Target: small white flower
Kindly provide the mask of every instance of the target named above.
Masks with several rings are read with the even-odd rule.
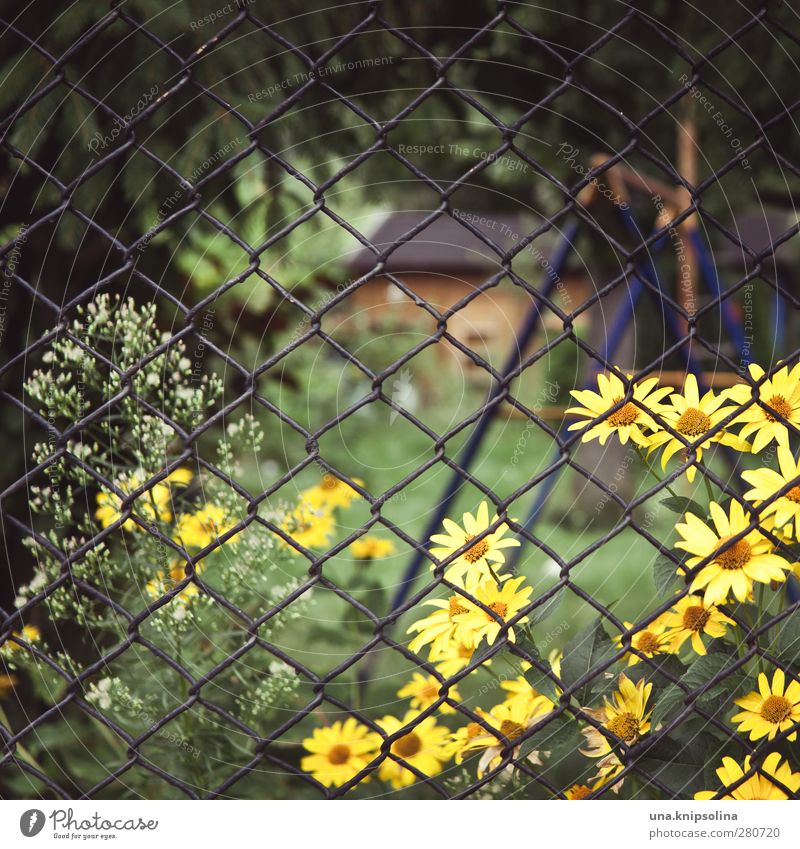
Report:
[[[291,666],[280,660],[276,660],[271,662],[268,668],[271,675],[280,676],[294,675],[294,671]]]
[[[86,697],[88,701],[94,704],[102,710],[108,710],[111,706],[111,688],[114,681],[110,678],[103,678],[96,684],[90,684],[90,690]]]

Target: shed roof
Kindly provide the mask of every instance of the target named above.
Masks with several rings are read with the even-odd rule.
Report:
[[[444,214],[390,254],[386,262],[386,271],[393,273],[415,273],[478,274],[497,269],[499,265],[498,255],[459,221]],[[531,225],[518,216],[499,215],[491,212],[468,212],[460,210],[454,213],[462,217],[504,250],[508,250],[530,232]],[[399,211],[390,214],[370,238],[379,251],[388,248],[416,227],[430,215],[430,211]],[[351,274],[364,275],[376,265],[374,253],[365,248],[355,255],[350,265]],[[536,246],[547,257],[549,250],[537,240]]]

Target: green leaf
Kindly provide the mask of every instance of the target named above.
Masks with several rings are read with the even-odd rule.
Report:
[[[655,561],[653,567],[653,578],[655,586],[659,596],[669,596],[677,594],[684,587],[684,580],[678,572],[676,564],[665,555],[661,555]]]
[[[650,699],[654,700],[659,697],[663,691],[673,686],[671,678],[681,679],[686,674],[686,666],[673,654],[664,654],[651,657],[648,662],[641,661],[629,667],[625,673],[630,680],[635,683],[642,679],[653,684],[653,690]],[[617,680],[614,678],[614,689],[617,685]]]
[[[562,593],[558,592],[552,597],[535,609],[529,615],[529,624],[531,627],[545,620],[555,612],[561,604],[562,598]]]
[[[701,519],[707,518],[708,511],[694,500],[680,496],[670,496],[661,500],[660,504],[676,514],[682,515],[689,511]]]
[[[672,684],[663,691],[656,702],[651,719],[651,723],[654,728],[661,724],[665,724],[667,720],[678,713],[685,705],[686,694],[677,684]]]
[[[711,789],[703,786],[705,781],[703,771],[706,764],[719,747],[718,741],[712,735],[699,735],[689,746],[680,741],[669,738],[663,738],[644,754],[638,764],[644,772],[672,788],[680,798],[692,798],[694,792],[704,789]]]
[[[714,654],[698,657],[689,667],[682,679],[683,683],[692,690],[698,689],[707,683],[709,680],[717,675],[730,665],[730,658],[725,655]]]
[[[717,714],[725,712],[732,703],[733,699],[752,689],[752,683],[743,672],[737,670],[727,674],[694,702],[708,713]],[[733,658],[724,654],[714,654],[700,657],[688,668],[681,679],[681,683],[691,691],[696,691],[722,672],[730,667]],[[653,725],[663,723],[682,710],[688,695],[683,688],[673,684],[663,690],[659,695],[655,705],[652,720]]]
[[[502,646],[498,649],[497,644],[497,640],[490,645],[484,636],[475,649],[470,659],[470,664],[477,662],[481,663],[490,656],[494,656],[498,652],[503,650]]]
[[[559,696],[555,682],[543,672],[535,667],[531,667],[530,669],[523,673],[525,680],[539,693],[545,696],[555,703],[558,702]]]
[[[519,756],[523,757],[535,750],[552,752],[559,749],[568,748],[572,750],[576,749],[580,742],[580,735],[578,723],[573,719],[562,714],[551,720],[542,728],[530,737],[523,741],[520,747]],[[543,717],[533,721],[540,721]]]
[[[570,687],[583,677],[596,669],[614,654],[615,648],[602,626],[602,621],[599,617],[594,624],[571,639],[564,648],[564,656],[561,663],[561,678],[566,687]],[[588,680],[573,695],[582,706],[591,698],[592,681]]]
[[[796,609],[778,625],[779,635],[776,653],[779,659],[796,667],[800,667],[800,610]]]

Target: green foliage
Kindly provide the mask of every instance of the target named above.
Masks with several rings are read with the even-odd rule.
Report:
[[[752,680],[739,669],[732,672],[725,671],[731,666],[732,658],[726,654],[718,653],[699,657],[691,665],[680,680],[682,687],[675,684],[670,685],[660,696],[653,715],[653,724],[665,723],[683,708],[688,699],[708,713],[723,718],[724,712],[733,706],[733,700],[752,689]],[[719,681],[702,693],[698,693],[710,680],[721,673],[725,674]]]
[[[564,655],[561,665],[561,678],[566,688],[571,687],[580,680],[596,670],[614,654],[615,649],[602,624],[602,618],[598,618],[594,624],[568,641],[564,648]],[[572,695],[581,706],[590,702],[593,686],[593,680],[588,678]]]
[[[247,617],[257,618],[298,590],[306,567],[296,553],[259,522],[225,538],[236,523],[247,518],[246,503],[219,477],[183,466],[179,477],[162,475],[182,448],[178,427],[190,432],[215,404],[221,389],[218,378],[199,374],[180,341],[166,345],[155,324],[156,309],[102,295],[78,312],[76,320],[46,348],[42,368],[33,372],[25,388],[44,419],[60,429],[67,423],[91,419],[60,453],[54,439],[34,445],[35,461],[50,465],[46,484],[32,487],[31,507],[40,518],[39,536],[26,540],[38,564],[31,580],[18,588],[16,605],[21,608],[50,586],[45,603],[49,622],[57,628],[78,623],[81,637],[59,653],[46,632],[41,643],[65,674],[39,663],[29,651],[0,650],[8,670],[26,672],[39,699],[52,704],[65,696],[68,675],[76,676],[100,657],[109,657],[99,674],[81,680],[77,695],[135,737],[190,698],[190,679],[200,679],[252,641]],[[301,705],[296,672],[261,647],[253,647],[220,678],[211,678],[203,693],[221,707],[240,710],[260,733],[268,733],[287,709]],[[233,746],[213,716],[197,707],[182,712],[144,744],[147,757],[189,781],[220,781]],[[234,477],[241,475],[240,460],[249,451],[259,452],[263,434],[252,416],[230,421],[216,444],[213,462],[224,474]],[[273,640],[302,620],[313,596],[308,592],[258,627],[259,640]],[[126,743],[85,714],[78,720],[84,739],[101,738],[110,758],[124,759]],[[136,628],[137,637],[173,658],[183,674],[136,642],[117,657],[113,650],[129,637],[130,619],[121,610],[146,614]],[[61,552],[74,553],[102,528],[118,523],[117,531],[74,560],[64,583]],[[53,732],[50,755],[70,764],[85,761],[71,750],[80,738]],[[132,506],[132,518],[126,520],[119,497],[105,489],[105,478],[125,495],[148,485]],[[126,783],[132,792],[152,793],[150,775],[134,770]],[[280,523],[291,508],[265,505],[263,514]],[[87,772],[75,778],[100,781],[87,763]],[[219,605],[209,590],[221,593],[230,607]],[[88,354],[78,341],[99,353]]]
[[[653,580],[659,596],[664,597],[668,597],[677,593],[684,587],[684,582],[677,570],[678,568],[673,560],[665,555],[659,555],[653,563]]]

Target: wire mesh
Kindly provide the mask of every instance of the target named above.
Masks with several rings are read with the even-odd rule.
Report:
[[[774,267],[776,252],[798,234],[797,222],[757,246],[703,204],[706,195],[759,156],[762,172],[774,167],[787,181],[773,192],[791,205],[791,183],[800,173],[777,136],[794,127],[796,104],[765,96],[772,111],[757,116],[715,79],[719,57],[747,48],[747,38],[761,31],[796,49],[798,38],[774,3],[754,4],[745,21],[702,54],[639,3],[613,3],[613,21],[588,29],[585,47],[571,55],[528,26],[520,5],[494,3],[449,55],[435,55],[415,28],[395,24],[396,9],[379,2],[357,4],[357,20],[346,32],[312,49],[289,39],[259,2],[236,2],[192,25],[200,45],[182,52],[130,4],[113,1],[100,19],[76,31],[68,50],[56,52],[10,15],[3,22],[4,40],[37,60],[42,80],[9,93],[0,142],[9,167],[32,176],[55,200],[36,212],[2,249],[5,288],[14,290],[21,320],[24,296],[44,333],[19,345],[0,370],[7,409],[48,435],[49,453],[6,486],[0,498],[7,551],[28,538],[60,563],[59,579],[38,588],[19,606],[0,609],[0,644],[22,650],[61,681],[60,695],[49,704],[27,698],[13,724],[0,716],[0,775],[25,774],[38,792],[60,798],[93,798],[121,785],[132,769],[150,773],[152,793],[173,792],[189,797],[234,797],[253,775],[276,774],[320,797],[341,798],[391,760],[406,768],[424,790],[442,798],[475,796],[514,770],[523,792],[564,799],[568,788],[528,756],[555,745],[566,717],[594,727],[612,743],[622,769],[589,795],[607,798],[627,778],[665,799],[683,796],[670,771],[682,752],[662,753],[674,729],[693,720],[720,732],[741,757],[752,755],[751,776],[774,745],[790,740],[791,729],[751,747],[704,698],[755,659],[798,682],[797,668],[766,648],[766,637],[798,616],[795,597],[771,620],[755,624],[724,607],[745,636],[740,656],[724,658],[704,680],[688,684],[674,667],[631,646],[631,637],[677,602],[668,596],[634,627],[573,577],[581,562],[625,531],[638,534],[677,570],[682,562],[641,516],[642,507],[680,478],[696,458],[691,440],[657,415],[658,423],[687,449],[678,468],[629,499],[574,456],[583,434],[561,431],[515,395],[515,382],[559,346],[571,345],[585,357],[591,374],[615,372],[627,391],[598,422],[632,404],[647,413],[632,388],[679,357],[690,367],[692,357],[741,376],[755,394],[705,435],[720,434],[742,410],[759,404],[797,436],[792,418],[758,400],[758,387],[781,367],[756,380],[743,369],[723,332],[708,331],[730,303],[755,284],[788,311],[800,303]],[[505,522],[516,537],[557,564],[558,580],[507,621],[443,574],[447,567]],[[430,457],[379,494],[325,457],[323,437],[368,405],[384,405],[431,441]],[[427,537],[416,538],[388,516],[385,507],[431,468],[446,467],[459,487],[466,483],[483,493],[500,518],[443,560],[430,554]],[[284,597],[251,616],[201,575],[202,559],[256,526],[267,530],[308,560],[306,574]],[[378,276],[429,317],[435,330],[401,356],[377,370],[324,328],[327,316]],[[390,265],[392,256],[444,217],[456,222],[496,258],[496,269],[455,305],[443,308],[427,301]],[[371,389],[316,428],[299,422],[259,389],[262,377],[311,340],[322,343],[364,376]],[[491,395],[462,421],[440,434],[395,398],[390,383],[420,352],[437,343],[452,346],[492,383]],[[566,470],[595,487],[619,509],[619,519],[578,556],[565,559],[527,523],[510,516],[508,507]],[[181,444],[161,472],[125,490],[109,471],[89,466],[69,446],[127,400],[162,422]],[[370,504],[368,519],[324,552],[315,551],[258,509],[310,466],[350,487]],[[450,181],[436,179],[392,141],[392,132],[443,92],[495,130],[499,141]],[[203,439],[244,406],[276,418],[304,442],[305,458],[274,477],[264,491],[251,493],[201,449]],[[312,303],[283,283],[264,258],[312,217],[344,230],[372,259],[370,270]],[[749,132],[705,178],[692,182],[645,142],[654,124],[701,87]],[[330,201],[375,156],[391,157],[410,181],[436,197],[431,209],[390,245],[376,245]],[[453,675],[444,676],[396,634],[399,620],[441,590],[470,602],[499,624],[498,638]],[[170,475],[189,463],[229,487],[242,504],[235,524],[197,551],[165,534],[140,507]],[[130,286],[170,305],[176,318],[159,343],[123,368],[70,331],[76,308]],[[313,198],[305,213],[256,242],[210,210],[208,194],[253,154],[263,154],[273,172],[296,183]],[[550,438],[555,458],[511,493],[497,494],[452,447],[463,432],[510,409]],[[322,675],[260,631],[313,590],[329,592],[369,625],[359,650]],[[547,184],[557,200],[557,210],[509,247],[459,211],[462,196],[484,172],[499,169],[509,156]],[[58,339],[67,339],[114,376],[117,390],[59,430],[22,392],[21,373]],[[632,652],[640,658],[636,666],[679,688],[675,717],[630,745],[621,745],[586,707],[585,694]],[[219,297],[253,278],[301,317],[300,332],[261,363],[241,363],[203,321]],[[136,377],[181,342],[214,353],[237,388],[207,414],[200,410],[187,428],[139,395]],[[556,690],[554,709],[511,738],[490,725],[485,715],[452,696],[452,689],[505,650]],[[124,539],[130,521],[186,566],[178,582],[134,611],[82,576],[80,566],[101,545]],[[466,306],[502,284],[518,288],[558,330],[545,342],[518,351],[502,370],[448,328]],[[558,110],[560,97],[579,92],[583,109],[596,110],[620,128],[626,142],[578,175],[557,176],[532,155],[525,140],[541,114]],[[192,303],[168,280],[143,272],[140,259],[150,244],[183,222],[219,234],[246,256],[245,267]],[[156,611],[176,601],[191,586],[239,623],[241,648],[199,675],[142,632]],[[132,648],[171,668],[184,692],[175,707],[135,735],[112,719],[86,694],[89,684]],[[86,491],[112,493],[121,501],[118,517],[73,548],[60,550],[37,525],[26,505],[30,489],[58,462],[86,473]],[[514,269],[516,261],[544,238],[573,228],[598,236],[617,258],[617,273],[570,307]],[[394,745],[444,706],[496,739],[497,757],[479,778],[455,787],[405,760]],[[593,92],[589,68],[605,47],[635,51],[626,34],[632,25],[648,32],[686,71],[662,70],[672,92],[635,118]],[[70,66],[113,28],[146,41],[171,70],[157,90],[124,116]],[[486,38],[502,29],[549,62],[555,72],[536,98],[521,103],[515,120],[500,120],[489,96],[459,85],[459,66],[477,57]],[[608,345],[597,347],[575,329],[582,315],[627,289],[634,278],[654,304],[652,316],[675,329],[675,338],[633,374],[622,373]],[[325,786],[298,765],[282,743],[320,708],[353,718],[383,741],[376,759],[339,786]],[[696,307],[668,291],[651,264],[654,250],[691,221],[736,250],[745,271]],[[573,594],[622,640],[611,652],[592,655],[584,673],[565,681],[519,631],[524,617],[535,618],[564,594]],[[268,733],[260,732],[213,696],[237,662],[257,651],[289,666],[313,695]],[[332,68],[354,43],[387,38],[397,59],[422,65],[428,79],[391,118],[376,120],[357,97],[343,93]],[[250,740],[249,754],[210,787],[178,775],[147,755],[147,744],[177,719],[202,710],[214,718],[222,735]],[[323,180],[293,165],[293,156],[274,142],[282,119],[315,95],[345,111],[362,131],[363,146]],[[47,623],[48,599],[61,588],[117,617],[124,637],[78,671],[68,668],[62,655],[26,639],[22,627],[34,617]],[[17,146],[14,134],[48,96],[75,98],[114,127],[114,144],[96,144],[92,158],[79,173],[64,175],[57,152]],[[246,31],[303,69],[279,93],[249,101],[260,109],[260,118],[228,99],[196,69]],[[379,613],[328,575],[327,564],[372,528],[382,528],[416,556],[416,566],[401,584],[395,603]],[[116,172],[133,155],[147,159],[172,188],[171,201],[153,224],[129,241],[114,210],[82,210],[79,191],[102,172]],[[635,155],[684,202],[681,208],[658,217],[652,233],[617,230],[585,200]],[[60,301],[16,265],[21,252],[54,224],[68,218],[105,248],[97,274],[65,287]],[[436,699],[409,723],[388,734],[365,707],[365,694],[383,651],[397,654],[442,685]],[[27,749],[65,716],[69,708],[91,717],[125,752],[100,781],[83,781],[76,763],[42,765]],[[172,152],[148,141],[153,122],[186,104],[222,116],[234,143],[224,157],[211,156],[188,176],[173,165]],[[733,482],[703,464],[701,474],[749,512],[751,525],[725,542],[728,551],[759,525],[759,514]],[[785,537],[764,531],[776,549],[795,561]],[[793,364],[800,355],[790,341],[777,359]],[[357,668],[360,687],[336,686]],[[9,560],[12,585],[21,582],[21,566]]]

